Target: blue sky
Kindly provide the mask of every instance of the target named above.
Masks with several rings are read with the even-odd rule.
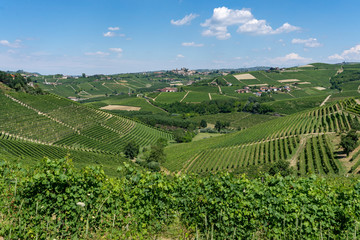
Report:
[[[155,70],[164,70],[185,67],[192,69],[205,68],[233,68],[257,66],[290,66],[301,65],[313,62],[326,62],[333,63],[345,61],[360,61],[360,32],[358,31],[360,2],[356,0],[319,0],[315,1],[251,0],[101,0],[0,0],[0,70],[18,70],[35,71],[45,74],[63,73],[68,74],[93,74],[102,73],[106,74]]]

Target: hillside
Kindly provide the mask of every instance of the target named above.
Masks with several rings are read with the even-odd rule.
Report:
[[[203,173],[221,171],[236,171],[248,168],[270,164],[282,159],[290,161],[290,165],[294,167],[298,175],[305,175],[309,173],[328,174],[336,174],[350,172],[358,172],[360,169],[353,168],[358,160],[358,155],[349,163],[350,158],[342,158],[335,153],[338,148],[337,143],[340,134],[351,129],[359,124],[359,106],[352,98],[344,101],[327,105],[288,116],[265,122],[235,133],[198,141],[194,144],[190,143],[170,146],[166,151],[169,160],[165,165],[170,171],[192,172]]]
[[[41,158],[45,156],[55,158],[59,158],[63,157],[68,153],[72,155],[74,160],[82,162],[89,160],[90,162],[97,157],[101,160],[108,161],[112,156],[117,159],[121,159],[119,154],[123,151],[125,144],[132,140],[139,144],[141,147],[149,145],[155,142],[160,138],[171,139],[172,137],[170,133],[158,130],[135,121],[86,106],[52,94],[40,95],[34,95],[18,92],[7,91],[0,93],[0,136],[0,146],[7,151],[18,156],[28,156],[34,158]]]

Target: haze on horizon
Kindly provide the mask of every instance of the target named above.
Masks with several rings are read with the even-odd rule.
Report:
[[[356,27],[360,20],[358,12],[360,2],[355,0],[334,1],[285,1],[249,0],[239,1],[233,0],[225,1],[211,0],[207,1],[173,0],[139,1],[113,0],[104,1],[96,0],[57,1],[35,0],[3,0],[0,4],[1,35],[0,40],[0,70],[22,70],[47,74],[61,73],[78,75],[84,72],[88,74],[106,74],[171,69],[185,67],[192,69],[207,68],[234,68],[258,66],[276,66],[285,67],[316,62],[335,63],[345,61],[360,61],[360,34]]]

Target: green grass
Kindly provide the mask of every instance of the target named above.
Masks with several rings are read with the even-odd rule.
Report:
[[[184,98],[183,102],[188,102],[199,103],[204,101],[208,101],[210,100],[209,98],[209,94],[205,92],[189,92],[189,93],[185,99]]]
[[[156,102],[168,104],[169,103],[178,102],[185,96],[186,92],[161,92],[156,98]]]

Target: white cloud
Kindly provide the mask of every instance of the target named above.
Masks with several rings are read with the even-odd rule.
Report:
[[[359,61],[360,59],[360,44],[357,45],[347,50],[345,50],[340,54],[335,54],[328,57],[329,60],[340,60],[355,61]]]
[[[338,54],[336,54],[329,56],[328,59],[331,60],[344,60],[344,57],[343,57]]]
[[[109,48],[110,51],[117,53],[119,53],[119,54],[123,52],[124,51],[120,48]]]
[[[311,38],[307,39],[292,39],[292,43],[295,44],[304,44],[305,47],[313,48],[320,47],[323,45],[321,44],[320,44],[316,38]]]
[[[250,9],[244,8],[240,10],[236,9],[229,9],[225,7],[214,8],[212,17],[200,25],[204,27],[208,28],[202,32],[202,36],[214,36],[222,41],[231,37],[231,35],[228,31],[228,27],[233,25],[238,26],[237,33],[246,33],[258,35],[278,34],[282,33],[286,33],[300,29],[299,27],[293,26],[288,23],[285,23],[280,27],[274,30],[265,20],[259,20],[255,18],[252,14]]]
[[[183,58],[185,57],[181,54],[179,54],[178,53],[177,58]]]
[[[113,31],[117,31],[121,28],[117,27],[108,27],[108,30]]]
[[[21,46],[21,40],[16,40],[12,43],[7,40],[0,40],[0,45],[1,45],[12,48],[20,48]]]
[[[238,60],[242,60],[244,58],[240,57],[236,57],[233,59]]]
[[[115,35],[115,33],[113,32],[109,32],[111,31],[108,32],[103,34],[104,37],[114,37]]]
[[[312,58],[305,58],[300,56],[299,54],[295,53],[290,53],[283,57],[278,57],[270,60],[271,63],[275,64],[286,65],[300,63],[306,63],[312,60],[310,59]]]
[[[194,14],[190,13],[192,14],[187,15],[183,18],[178,20],[173,20],[169,21],[172,22],[170,23],[177,26],[188,25],[190,24],[192,20],[199,16],[200,15]]]
[[[201,43],[199,44],[198,44],[194,42],[184,42],[183,41],[182,46],[189,47],[202,47],[205,45]]]
[[[106,52],[96,51],[98,52],[89,52],[85,53],[85,55],[90,56],[107,56],[110,54]]]

